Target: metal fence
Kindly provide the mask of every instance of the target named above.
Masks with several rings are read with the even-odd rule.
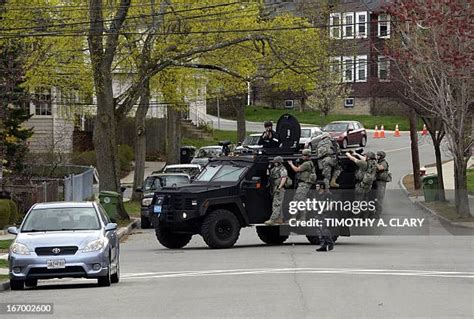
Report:
[[[17,185],[19,184],[5,186],[4,190],[10,193],[13,200],[18,204],[20,212],[24,213],[28,211],[33,204],[41,202],[52,202],[60,200],[60,182],[57,180],[52,180],[50,181],[46,181],[38,182],[34,184],[27,184],[26,182],[22,185]]]
[[[92,198],[93,194],[94,169],[90,168],[80,174],[72,175],[64,178],[64,201],[81,201],[86,200]]]

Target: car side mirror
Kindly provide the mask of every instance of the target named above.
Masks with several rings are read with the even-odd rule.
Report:
[[[8,227],[7,231],[9,234],[16,235],[18,234],[18,228],[16,227]]]
[[[354,130],[354,129],[349,128],[348,130],[347,128],[347,131],[348,133]]]
[[[105,228],[105,230],[106,232],[111,231],[113,231],[117,229],[117,224],[115,223],[108,223]]]
[[[139,187],[134,190],[136,191],[134,192],[143,193],[143,189],[140,187]]]

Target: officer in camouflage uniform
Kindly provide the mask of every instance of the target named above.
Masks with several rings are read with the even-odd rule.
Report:
[[[333,250],[334,246],[334,242],[332,233],[330,229],[326,223],[325,218],[334,217],[330,215],[328,211],[325,211],[318,215],[318,217],[321,222],[321,227],[319,227],[319,235],[321,247],[315,250],[319,252],[324,252],[328,251]],[[317,200],[323,202],[328,200],[331,201],[333,197],[330,192],[326,189],[326,185],[324,181],[318,181],[316,184],[316,192]]]
[[[295,192],[294,201],[306,201],[308,193],[312,185],[316,181],[315,169],[314,165],[310,157],[312,152],[308,149],[304,149],[302,152],[302,156],[303,162],[299,166],[295,166],[290,160],[288,163],[293,170],[297,175],[296,179],[297,187]],[[306,220],[306,210],[300,212],[300,220]],[[311,180],[314,179],[314,181]]]
[[[272,160],[273,166],[270,171],[270,184],[273,196],[272,207],[272,214],[269,220],[266,221],[265,224],[270,225],[279,224],[283,224],[282,208],[282,204],[284,199],[285,191],[284,187],[288,177],[287,171],[283,164],[283,159],[281,156],[277,156]]]
[[[377,155],[377,163],[376,168],[377,166],[376,178],[377,188],[376,192],[377,204],[378,208],[377,211],[379,215],[382,211],[383,207],[383,202],[385,194],[386,187],[386,183],[392,181],[392,177],[389,171],[389,165],[386,159],[386,153],[383,151],[378,151],[376,155]]]
[[[358,168],[355,175],[356,180],[355,191],[355,199],[360,201],[366,199],[368,193],[371,191],[373,182],[375,181],[377,168],[376,157],[375,153],[370,151],[365,153],[365,155],[361,155],[357,153],[352,153],[346,152],[346,156],[357,165]]]
[[[320,140],[317,146],[318,164],[319,169],[321,170],[324,177],[324,181],[326,189],[329,189],[329,187],[336,188],[340,186],[336,182],[337,178],[338,178],[342,171],[342,169],[337,159],[337,156],[340,151],[337,141],[335,144],[338,146],[335,146],[330,136],[327,135]]]

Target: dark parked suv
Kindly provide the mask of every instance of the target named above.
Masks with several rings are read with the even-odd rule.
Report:
[[[358,145],[365,148],[367,141],[367,134],[365,129],[362,124],[356,121],[336,121],[328,124],[322,129],[332,135],[332,137],[336,139],[340,146],[344,149],[351,145]]]

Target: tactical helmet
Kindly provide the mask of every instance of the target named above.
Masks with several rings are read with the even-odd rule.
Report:
[[[378,156],[383,159],[384,158],[386,157],[386,153],[383,151],[379,151],[375,154]]]
[[[273,125],[274,124],[270,121],[265,121],[264,124],[265,129],[267,127],[272,127]]]
[[[283,158],[280,156],[276,156],[272,161],[272,163],[283,163]]]
[[[376,159],[376,156],[374,152],[370,151],[366,152],[365,155],[366,155],[368,159]]]
[[[311,150],[309,149],[305,149],[302,151],[302,155],[305,156],[311,156]]]

